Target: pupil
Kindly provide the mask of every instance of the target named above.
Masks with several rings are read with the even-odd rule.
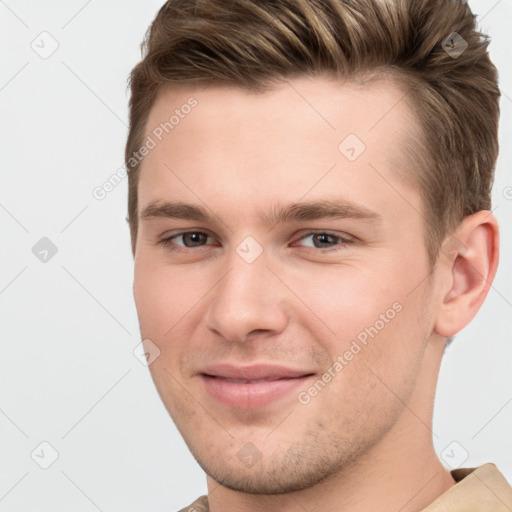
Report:
[[[322,239],[322,241],[320,241],[320,244],[325,244],[329,245],[329,243],[328,239],[333,237],[331,236],[333,235],[325,234],[318,234],[313,236],[318,237],[317,239]]]
[[[185,245],[188,246],[187,241],[187,237],[189,237],[189,239],[192,239],[192,245],[199,243],[200,244],[202,240],[201,241],[201,237],[203,237],[206,235],[203,233],[188,233],[183,236],[184,238]]]

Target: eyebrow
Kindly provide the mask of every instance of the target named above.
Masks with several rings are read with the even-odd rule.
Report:
[[[312,221],[326,218],[349,219],[364,219],[378,222],[382,221],[381,215],[365,207],[351,202],[327,199],[320,201],[313,201],[297,203],[293,203],[286,205],[275,205],[267,212],[259,212],[261,218],[269,225],[274,225],[297,221]],[[209,213],[208,209],[202,206],[190,204],[179,201],[161,201],[155,200],[147,205],[140,214],[140,220],[146,220],[157,218],[173,218],[206,223],[214,222],[214,216]]]

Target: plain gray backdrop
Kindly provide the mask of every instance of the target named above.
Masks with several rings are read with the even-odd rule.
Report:
[[[146,367],[137,356],[140,335],[132,293],[133,263],[127,222],[127,179],[99,200],[93,193],[114,175],[123,173],[123,154],[127,131],[127,76],[140,57],[140,44],[146,29],[164,1],[66,0],[57,1],[0,0],[0,121],[0,220],[1,238],[0,261],[0,512],[87,511],[121,512],[178,510],[206,491],[206,478],[189,452],[161,402]],[[500,71],[501,103],[500,151],[493,195],[493,208],[501,227],[501,261],[499,271],[485,304],[472,323],[455,337],[442,362],[434,418],[434,447],[447,467],[472,467],[493,461],[512,483],[512,266],[512,60],[512,0],[470,0],[482,30],[491,35],[490,55]]]

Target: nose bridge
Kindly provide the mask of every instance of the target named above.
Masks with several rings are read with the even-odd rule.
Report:
[[[282,307],[283,292],[275,276],[267,267],[268,259],[265,251],[255,240],[245,239],[232,252],[226,260],[226,271],[213,291],[213,298],[209,304],[206,319],[206,326],[230,341],[243,341],[254,330],[278,331],[283,329],[286,323],[286,314]]]

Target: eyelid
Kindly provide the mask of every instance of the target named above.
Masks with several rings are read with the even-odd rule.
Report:
[[[301,241],[310,236],[317,235],[321,234],[331,236],[339,241],[330,247],[324,248],[319,248],[312,246],[301,246],[312,251],[318,253],[333,253],[343,249],[343,248],[354,243],[358,240],[354,237],[345,233],[331,232],[333,231],[322,229],[316,230],[309,230],[305,233],[300,236],[293,244]]]
[[[174,244],[173,240],[183,235],[194,233],[206,234],[208,238],[215,238],[207,230],[197,229],[189,229],[180,232],[164,236],[156,243],[161,244],[165,247],[171,244],[173,244],[180,248],[183,248],[183,250],[194,249],[205,247],[205,246],[192,247],[187,247],[183,245],[178,244]]]
[[[332,231],[328,229],[311,229],[307,230],[300,235],[296,240],[301,240],[311,235],[320,234],[326,234],[345,241],[356,241],[357,239],[356,237],[344,232],[340,232]]]

